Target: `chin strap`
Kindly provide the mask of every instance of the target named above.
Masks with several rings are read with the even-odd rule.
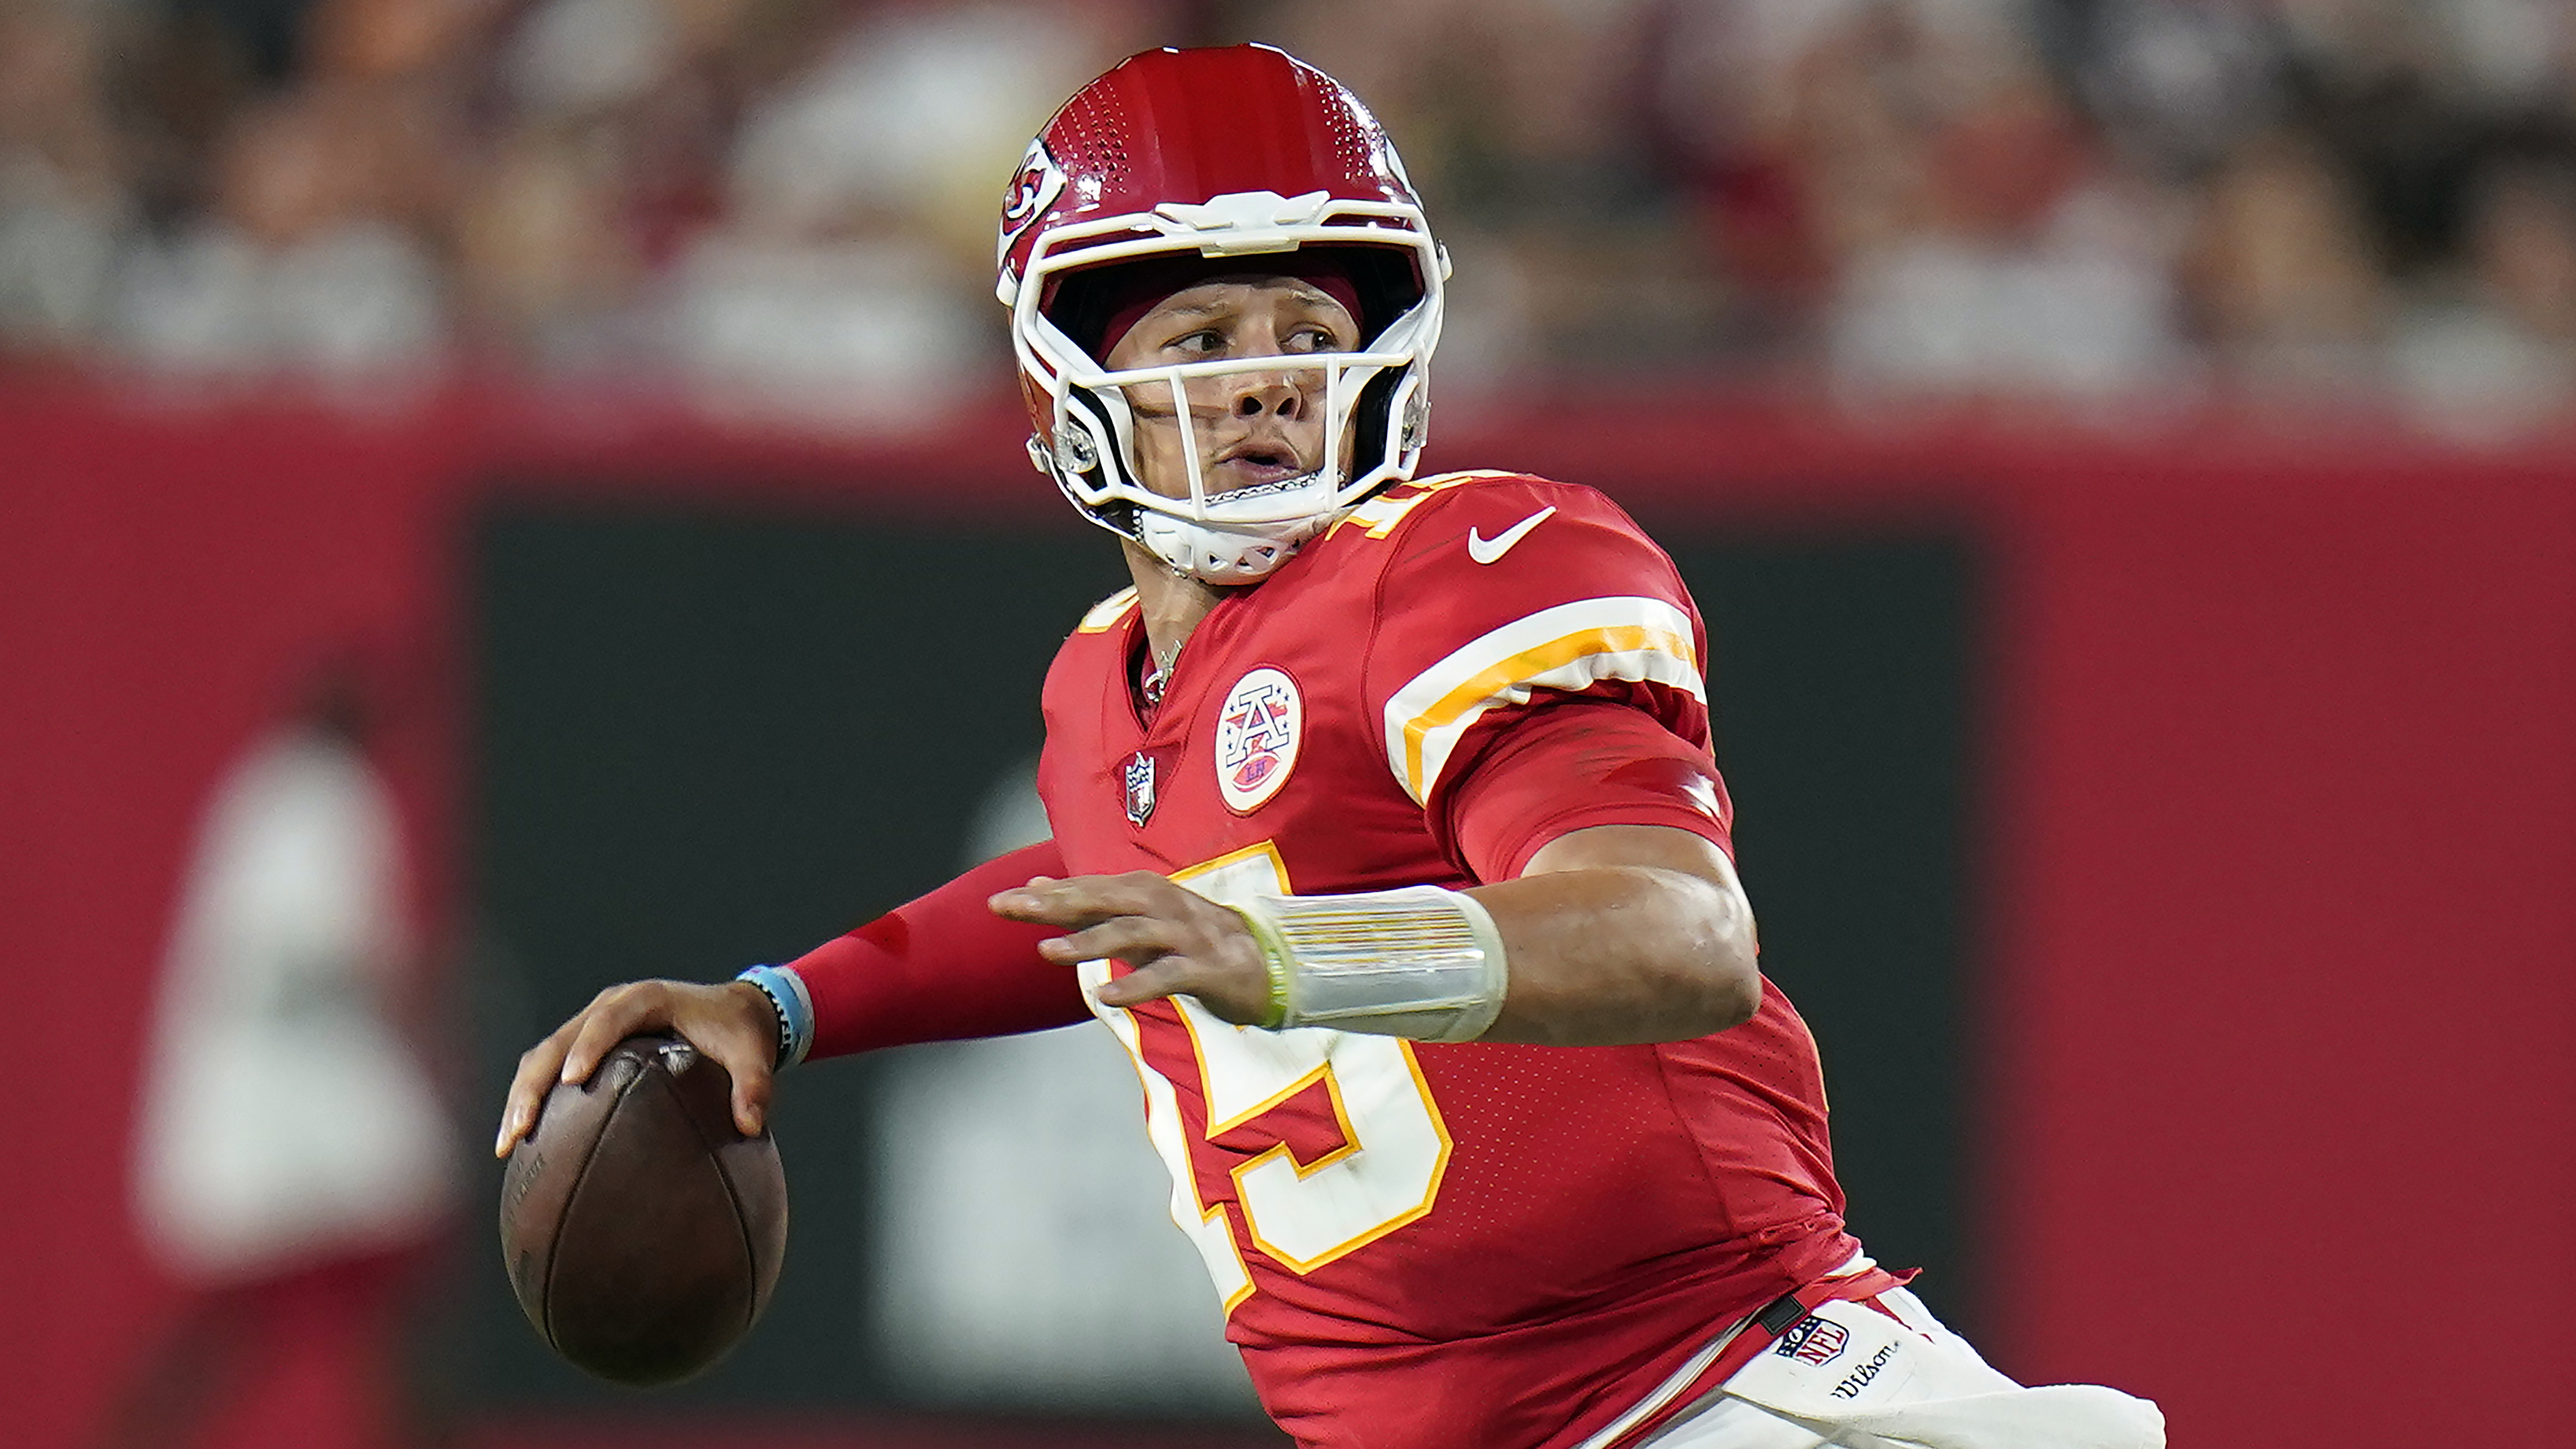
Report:
[[[1278,526],[1277,532],[1251,533],[1140,509],[1137,530],[1139,541],[1175,574],[1219,586],[1250,584],[1267,577],[1327,527],[1340,510]]]

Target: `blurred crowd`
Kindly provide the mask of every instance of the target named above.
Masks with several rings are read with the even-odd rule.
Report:
[[[217,385],[292,377],[334,388],[398,386],[459,375],[669,382],[728,405],[863,427],[920,419],[999,376],[1007,358],[991,285],[993,216],[1004,179],[1051,105],[1116,57],[1147,44],[1268,39],[1341,75],[1391,125],[1459,265],[1443,386],[1716,374],[1808,381],[1849,397],[2043,394],[2079,408],[2230,390],[2397,399],[2444,426],[2493,434],[2547,420],[2576,388],[2576,7],[2563,0],[603,0],[599,0],[0,0],[0,350],[21,359]]]

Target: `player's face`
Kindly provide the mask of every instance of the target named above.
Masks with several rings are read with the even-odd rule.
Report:
[[[1171,295],[1132,325],[1103,361],[1113,371],[1276,356],[1284,365],[1187,379],[1183,386],[1193,426],[1184,429],[1167,383],[1130,384],[1125,390],[1136,424],[1134,453],[1143,485],[1164,497],[1190,496],[1185,449],[1196,443],[1205,493],[1210,498],[1316,472],[1325,463],[1325,369],[1292,361],[1303,355],[1354,351],[1359,346],[1359,327],[1341,303],[1303,279],[1251,276],[1210,280]],[[1355,440],[1346,434],[1339,442],[1341,467],[1348,468]]]

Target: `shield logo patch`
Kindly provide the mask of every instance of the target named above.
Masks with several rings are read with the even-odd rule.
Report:
[[[1142,828],[1152,816],[1157,798],[1157,763],[1151,754],[1139,749],[1124,765],[1124,792],[1125,812],[1132,825]]]

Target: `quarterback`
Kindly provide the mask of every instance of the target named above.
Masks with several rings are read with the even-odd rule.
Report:
[[[1079,620],[1047,676],[1039,787],[1054,834],[790,962],[713,986],[648,981],[612,988],[523,1058],[500,1130],[505,1153],[552,1082],[582,1080],[617,1039],[675,1028],[729,1067],[742,1128],[758,1131],[777,1071],[808,1057],[1101,1019],[1128,1051],[1145,1089],[1145,1129],[1172,1172],[1172,1216],[1201,1254],[1267,1412],[1309,1449],[1811,1449],[1815,1445],[2145,1449],[2165,1442],[2154,1406],[2098,1386],[2023,1387],[1983,1364],[1846,1231],[1813,1038],[1757,964],[1754,919],[1730,861],[1731,807],[1710,753],[1703,625],[1670,560],[1606,497],[1582,487],[1496,470],[1416,477],[1448,262],[1382,129],[1337,81],[1275,50],[1251,46],[1139,54],[1082,89],[1045,126],[1004,198],[998,270],[1041,470],[1124,550],[1135,583]]]

